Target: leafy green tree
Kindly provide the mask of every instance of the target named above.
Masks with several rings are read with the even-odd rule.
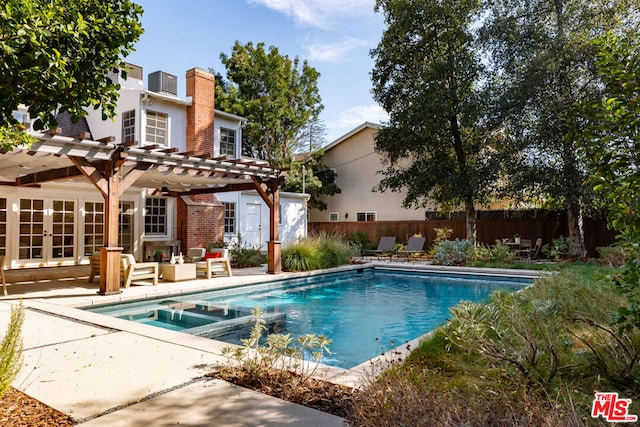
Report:
[[[308,203],[308,207],[314,209],[323,210],[327,209],[327,203],[322,200],[322,196],[329,196],[341,193],[341,189],[336,185],[335,180],[336,176],[335,172],[322,163],[321,159],[324,153],[321,149],[310,154],[306,154],[298,156],[298,160],[292,163],[287,175],[287,179],[282,188],[283,191],[297,192],[309,194],[310,198]]]
[[[319,73],[305,61],[301,62],[298,58],[291,59],[286,55],[281,55],[276,47],[272,46],[266,51],[263,42],[255,45],[251,42],[243,45],[236,40],[230,55],[221,54],[220,58],[226,68],[228,81],[221,80],[216,87],[216,108],[248,118],[248,122],[243,131],[243,154],[268,161],[272,166],[287,166],[291,161],[298,137],[302,134],[306,126],[315,121],[323,107],[317,85]]]
[[[513,143],[513,148],[521,153],[518,161],[510,162],[511,196],[525,195],[567,208],[568,232],[574,256],[586,256],[582,218],[587,170],[577,151],[576,140],[570,137],[569,130],[573,124],[567,122],[567,114],[575,102],[581,99],[597,97],[601,89],[595,66],[595,50],[591,40],[609,29],[621,32],[637,32],[638,0],[600,1],[574,0],[531,0],[492,0],[480,31],[487,59],[494,76],[493,82],[499,94],[494,105],[496,119],[505,124],[505,129]]]
[[[39,117],[33,128],[40,129],[57,126],[54,114],[68,111],[74,121],[86,115],[85,107],[102,108],[104,119],[115,116],[118,86],[109,78],[108,73],[125,69],[123,59],[133,48],[143,31],[139,21],[143,8],[128,0],[4,0],[0,9],[0,20],[2,27],[0,34],[0,50],[2,57],[0,77],[0,127],[16,130],[17,124],[12,112],[21,104],[27,106],[32,117]]]
[[[476,236],[476,204],[484,202],[490,195],[500,167],[500,134],[485,127],[482,91],[478,84],[482,74],[481,61],[474,48],[475,40],[471,27],[481,10],[478,0],[377,0],[375,8],[384,14],[387,27],[378,46],[370,52],[376,61],[372,74],[374,99],[389,113],[389,123],[378,132],[375,142],[376,151],[386,160],[385,169],[380,172],[383,177],[376,190],[407,191],[403,204],[406,207],[422,207],[435,200],[445,208],[463,205],[466,213],[467,239],[474,243]]]
[[[618,310],[620,322],[627,327],[631,326],[640,327],[640,100],[640,45],[636,39],[626,40],[610,33],[598,40],[597,70],[602,78],[604,90],[603,98],[597,100],[587,99],[575,105],[574,110],[569,113],[568,122],[573,123],[571,137],[578,142],[591,171],[591,184],[606,195],[609,213],[608,219],[610,227],[619,233],[619,239],[625,251],[627,262],[624,271],[616,277],[616,282],[625,295],[629,296],[629,305]]]

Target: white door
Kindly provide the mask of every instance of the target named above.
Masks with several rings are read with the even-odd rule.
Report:
[[[247,243],[250,247],[254,247],[258,248],[262,246],[261,233],[261,205],[258,203],[247,203],[245,207],[245,214],[246,222],[245,233],[242,237],[243,241]]]
[[[18,236],[18,254],[19,262],[28,264],[35,263],[40,265],[57,264],[75,259],[75,202],[71,200],[41,199],[20,199],[19,225]]]

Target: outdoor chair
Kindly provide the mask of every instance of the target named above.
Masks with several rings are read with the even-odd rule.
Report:
[[[88,278],[89,283],[93,282],[95,276],[99,276],[100,274],[100,251],[95,251],[89,258],[90,271],[89,276],[89,280]]]
[[[400,257],[406,257],[407,261],[411,261],[412,257],[415,255],[423,252],[423,249],[426,239],[425,237],[410,237],[405,250],[401,250],[392,252],[391,257],[395,256]]]
[[[520,244],[517,250],[517,257],[521,259],[525,259],[527,260],[531,259],[532,245],[532,240],[530,239],[521,239]]]
[[[121,273],[125,288],[129,288],[132,282],[142,279],[152,279],[154,285],[158,285],[159,273],[159,264],[156,262],[146,262],[138,263],[132,254],[121,254]]]
[[[200,261],[196,262],[196,274],[200,272],[204,273],[206,278],[210,279],[219,272],[226,272],[229,277],[232,277],[232,273],[230,264],[229,251],[228,249],[217,248],[212,250],[209,252],[205,253],[204,258]]]
[[[189,248],[187,254],[186,258],[186,262],[191,263],[195,263],[199,261],[203,260],[206,253],[206,249],[204,248]]]
[[[0,278],[2,281],[3,290],[5,297],[6,295],[7,297],[8,293],[6,286],[6,282],[4,268],[4,263],[5,257],[4,255],[0,255]]]
[[[536,259],[539,257],[542,245],[542,238],[537,238],[535,243],[530,253],[530,259]]]
[[[380,238],[380,240],[377,249],[373,250],[365,250],[361,252],[361,256],[374,255],[379,259],[382,254],[393,252],[393,247],[395,243],[396,237],[394,236],[384,236]]]

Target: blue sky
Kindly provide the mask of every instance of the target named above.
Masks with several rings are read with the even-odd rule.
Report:
[[[320,117],[327,129],[327,144],[366,121],[379,122],[386,119],[384,112],[372,99],[370,73],[374,63],[368,52],[379,43],[383,29],[383,16],[373,11],[374,0],[136,0],[143,8],[142,24],[145,30],[133,53],[125,59],[144,68],[145,76],[159,69],[179,76],[179,96],[184,97],[184,77],[186,70],[196,67],[211,69],[227,75],[220,61],[220,53],[230,54],[234,42],[238,40],[243,44],[264,42],[266,46],[276,46],[281,54],[304,59],[321,74],[318,84],[324,109]]]

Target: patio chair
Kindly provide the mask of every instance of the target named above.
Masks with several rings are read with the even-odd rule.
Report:
[[[157,285],[159,277],[159,264],[156,262],[146,262],[138,263],[132,254],[121,254],[121,273],[125,288],[129,288],[133,281],[137,281],[141,279],[152,279],[153,285]]]
[[[542,245],[542,238],[537,238],[535,243],[531,251],[530,255],[530,259],[536,259],[539,257]]]
[[[411,258],[415,255],[423,252],[424,242],[425,244],[426,238],[424,237],[410,237],[405,250],[401,250],[392,252],[391,257],[395,255],[398,257],[406,257],[407,261],[411,261]]]
[[[6,282],[4,269],[4,265],[5,255],[0,255],[0,278],[2,281],[3,290],[5,297],[6,295],[7,297],[8,293],[6,286]]]
[[[520,244],[517,250],[517,256],[518,258],[527,260],[531,259],[532,245],[532,240],[530,239],[521,239]]]
[[[200,272],[204,273],[206,278],[209,279],[218,272],[225,271],[229,277],[232,277],[232,273],[230,264],[229,249],[216,248],[211,250],[210,252],[205,253],[204,258],[200,261],[196,262],[196,275]]]
[[[186,262],[190,263],[194,263],[203,260],[204,257],[206,253],[206,249],[204,248],[189,248],[187,254],[186,258]]]
[[[89,283],[93,282],[93,281],[95,277],[100,275],[100,251],[95,251],[89,258],[90,271],[89,276],[89,280],[88,278]]]
[[[361,252],[361,256],[374,255],[379,259],[382,254],[393,252],[393,245],[395,244],[396,236],[384,236],[380,238],[380,240],[377,249],[373,250],[365,250]]]

